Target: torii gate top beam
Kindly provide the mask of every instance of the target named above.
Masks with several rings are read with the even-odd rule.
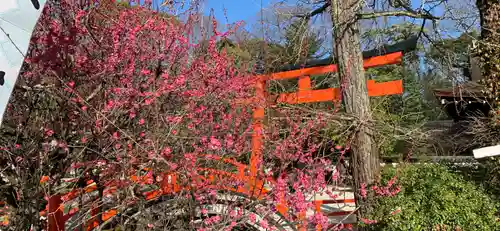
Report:
[[[243,103],[264,101],[264,104],[258,104],[254,110],[253,115],[252,153],[250,160],[250,173],[251,181],[255,181],[258,177],[259,167],[262,161],[263,131],[263,126],[262,122],[264,118],[265,107],[271,104],[280,103],[288,103],[292,104],[318,102],[336,101],[341,99],[341,93],[339,88],[332,88],[316,90],[312,90],[310,76],[329,73],[337,71],[337,64],[324,63],[332,60],[326,59],[322,61],[310,61],[308,65],[306,62],[306,68],[299,66],[290,66],[287,71],[257,76],[256,87],[256,98],[243,100]],[[387,65],[401,63],[404,52],[414,50],[416,46],[417,37],[413,37],[408,40],[391,46],[384,46],[378,49],[363,53],[364,58],[364,69]],[[390,81],[382,83],[377,83],[373,80],[369,80],[367,84],[369,96],[376,96],[402,94],[403,92],[402,80]],[[299,88],[297,92],[289,93],[283,93],[276,96],[270,96],[266,91],[266,81],[272,80],[295,79],[299,79]]]

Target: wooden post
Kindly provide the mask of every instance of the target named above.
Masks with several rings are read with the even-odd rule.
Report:
[[[321,209],[322,201],[320,200],[316,200],[315,202],[314,200],[315,208],[315,213],[321,213]],[[317,224],[316,227],[316,231],[320,231],[322,230],[322,226],[321,224]]]
[[[48,231],[64,231],[65,227],[63,217],[63,212],[62,201],[61,196],[58,194],[50,197],[48,203]]]
[[[262,134],[263,130],[263,122],[265,110],[265,89],[264,91],[265,84],[265,80],[259,79],[256,84],[256,96],[258,103],[257,107],[253,110],[253,123],[252,146],[252,151],[250,161],[250,184],[252,191],[257,182],[258,171],[260,168],[260,164],[262,160],[263,138]]]
[[[298,229],[300,231],[307,231],[307,222],[306,211],[301,211],[303,212],[299,212],[298,216],[299,220]]]

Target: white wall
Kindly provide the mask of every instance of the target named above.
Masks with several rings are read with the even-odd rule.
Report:
[[[35,9],[30,0],[1,0],[0,7],[0,70],[5,72],[5,84],[0,87],[0,125],[2,120],[4,112],[18,76],[22,64],[29,45],[29,41],[34,27],[47,0],[39,0],[40,6],[39,10]]]

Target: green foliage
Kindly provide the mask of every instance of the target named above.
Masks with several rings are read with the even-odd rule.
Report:
[[[370,99],[374,119],[377,121],[376,126],[378,144],[382,156],[398,156],[406,152],[405,148],[400,145],[406,142],[410,139],[414,139],[417,137],[409,137],[402,132],[415,130],[427,121],[433,118],[436,111],[432,103],[425,100],[422,94],[423,85],[418,79],[414,70],[398,65],[393,65],[369,70],[366,72],[373,76],[378,82],[382,82],[394,80],[403,80],[403,87],[404,91],[403,95],[396,95],[380,97],[374,97]]]
[[[396,156],[407,151],[399,145],[409,138],[403,135],[400,131],[414,129],[419,126],[428,119],[424,112],[428,110],[427,104],[422,100],[420,93],[421,85],[410,75],[404,75],[405,71],[399,67],[393,67],[385,70],[372,70],[371,73],[375,73],[379,82],[399,79],[403,79],[403,87],[405,92],[403,96],[399,95],[371,98],[371,102],[374,119],[377,121],[376,126],[378,144],[382,156]]]
[[[274,72],[279,70],[279,68],[286,64],[294,64],[302,62],[308,59],[315,58],[321,47],[323,40],[308,31],[307,26],[302,20],[297,20],[285,29],[285,33],[284,40],[279,43],[269,43],[257,38],[252,38],[241,41],[237,43],[226,39],[219,41],[218,46],[219,50],[225,50],[234,57],[237,64],[242,65],[244,64],[250,67],[255,63],[259,53],[263,52],[265,67],[266,72]]]
[[[454,65],[459,65],[467,62],[468,58],[470,54],[469,50],[469,46],[472,45],[472,41],[480,37],[476,31],[471,31],[473,32],[461,34],[458,38],[454,38],[442,39],[441,41],[431,44],[430,48],[426,56],[436,62],[449,67],[450,62]]]
[[[287,27],[285,33],[284,46],[284,50],[285,62],[293,64],[300,63],[308,59],[315,58],[317,54],[321,47],[323,40],[313,33],[309,32],[308,27],[308,21],[300,20],[295,20],[291,25]]]
[[[367,75],[378,82],[382,82],[394,80],[403,80],[403,87],[404,91],[403,95],[396,95],[370,98],[374,118],[376,122],[376,137],[382,157],[401,157],[408,154],[408,150],[425,142],[424,137],[415,135],[426,122],[439,118],[442,113],[439,105],[432,92],[435,87],[435,76],[419,74],[420,62],[418,54],[428,55],[423,51],[423,47],[419,45],[416,51],[405,54],[402,64],[385,66],[367,70]],[[420,25],[409,23],[402,23],[383,28],[377,28],[368,30],[362,35],[367,47],[378,47],[381,42],[389,44],[400,42],[420,32]],[[370,44],[370,41],[379,41],[375,44]]]
[[[397,168],[384,168],[382,184],[387,182],[397,174],[397,179],[395,184],[401,187],[401,191],[393,197],[376,197],[375,210],[369,217],[379,222],[371,227],[375,230],[434,230],[439,225],[449,227],[443,230],[454,230],[458,227],[462,230],[499,230],[500,226],[495,217],[497,211],[493,202],[483,191],[472,183],[463,179],[460,175],[450,172],[445,166],[436,164],[421,164],[417,165],[408,165]]]
[[[269,43],[257,38],[252,38],[237,42],[226,39],[219,41],[217,45],[220,51],[224,50],[234,58],[237,66],[243,66],[251,72],[260,54],[263,53],[265,73],[278,72],[284,65],[301,63],[306,60],[316,58],[323,42],[324,41],[314,34],[309,32],[307,27],[307,23],[302,20],[296,20],[286,28],[283,41],[279,43]],[[289,92],[294,91],[297,85],[297,80],[274,81],[270,83],[271,85],[268,91],[276,93]]]
[[[234,58],[237,65],[246,65],[250,70],[254,66],[260,52],[263,51],[264,53],[264,61],[265,67],[264,67],[267,72],[271,72],[280,67],[285,63],[283,59],[284,55],[284,47],[278,44],[271,43],[267,43],[261,39],[253,38],[252,39],[244,40],[238,43],[231,41],[228,39],[222,40],[218,42],[218,47],[220,51],[224,50],[230,55]]]
[[[495,157],[497,158],[492,158],[486,161],[484,165],[485,169],[486,169],[485,173],[487,173],[482,177],[483,181],[481,182],[480,183],[495,200],[497,203],[497,207],[499,211],[500,209],[500,157]]]
[[[410,0],[389,0],[389,5],[392,7],[398,8],[399,7],[407,6],[411,6]]]
[[[371,28],[366,31],[361,35],[364,42],[367,46],[372,48],[379,47],[383,43],[396,43],[404,40],[410,37],[419,33],[421,29],[421,25],[416,24],[408,22],[402,22],[404,23],[394,24],[390,26],[381,28]]]
[[[115,17],[119,17],[114,14],[119,14],[116,12],[119,12],[124,9],[129,9],[140,8],[142,4],[135,4],[129,0],[117,0],[113,1],[104,1],[98,6],[101,8],[106,8],[110,11],[108,11],[109,15],[107,16]],[[168,13],[164,12],[157,12],[160,17],[176,24],[180,24],[181,22],[178,18]],[[145,14],[143,12],[143,21],[146,22],[149,18],[150,20],[151,15]]]

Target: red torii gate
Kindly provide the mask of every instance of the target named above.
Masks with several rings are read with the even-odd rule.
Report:
[[[210,182],[216,182],[216,180],[233,179],[244,182],[244,186],[232,187],[219,187],[218,189],[237,192],[251,197],[255,197],[254,191],[258,190],[261,195],[269,192],[264,188],[264,181],[274,183],[273,179],[264,179],[260,177],[258,165],[262,159],[263,138],[261,134],[263,127],[262,122],[266,105],[274,103],[285,103],[292,104],[335,101],[341,98],[340,88],[333,88],[312,90],[310,76],[336,72],[338,67],[334,64],[326,65],[319,64],[315,66],[291,70],[265,75],[257,76],[256,87],[256,97],[267,100],[265,105],[260,104],[253,112],[253,118],[252,151],[249,166],[231,159],[224,159],[214,155],[206,155],[207,158],[224,162],[237,167],[237,173],[227,172],[215,169],[199,168],[198,171],[209,172],[208,178],[200,176],[200,180],[206,180]],[[84,189],[75,189],[65,195],[52,195],[45,210],[41,211],[41,216],[48,216],[48,231],[64,231],[66,221],[77,212],[79,208],[75,208],[64,214],[64,202],[75,198],[79,195],[97,190],[97,186],[90,180]],[[384,47],[386,51],[379,55],[365,55],[364,64],[365,69],[381,66],[401,63],[405,51],[413,50],[417,41],[413,37],[411,40],[392,46]],[[146,200],[154,200],[160,196],[189,189],[189,187],[180,187],[175,173],[165,173],[160,183],[160,189],[144,193]],[[398,80],[379,83],[373,80],[367,80],[368,96],[377,96],[403,94],[402,80]],[[267,95],[265,90],[266,82],[272,80],[284,80],[286,79],[298,79],[299,88],[297,92],[274,95]],[[115,208],[100,213],[97,207],[91,209],[92,218],[85,223],[86,230],[91,230],[99,226],[103,222],[113,218],[119,213]],[[348,203],[354,203],[353,199],[346,200],[320,200],[314,201],[316,212],[320,212],[321,204]],[[113,194],[118,188],[111,182],[105,185],[104,195]],[[284,201],[276,206],[279,213],[287,217],[287,205]],[[145,183],[145,179],[139,176],[133,175],[129,178],[135,182]],[[304,223],[299,226],[300,230],[306,230],[306,224],[304,219]],[[238,103],[247,103],[257,99],[246,99]],[[330,215],[343,215],[341,211]],[[298,218],[305,218],[304,214],[299,214]],[[317,227],[319,231],[322,227]],[[246,174],[249,169],[249,175]]]

